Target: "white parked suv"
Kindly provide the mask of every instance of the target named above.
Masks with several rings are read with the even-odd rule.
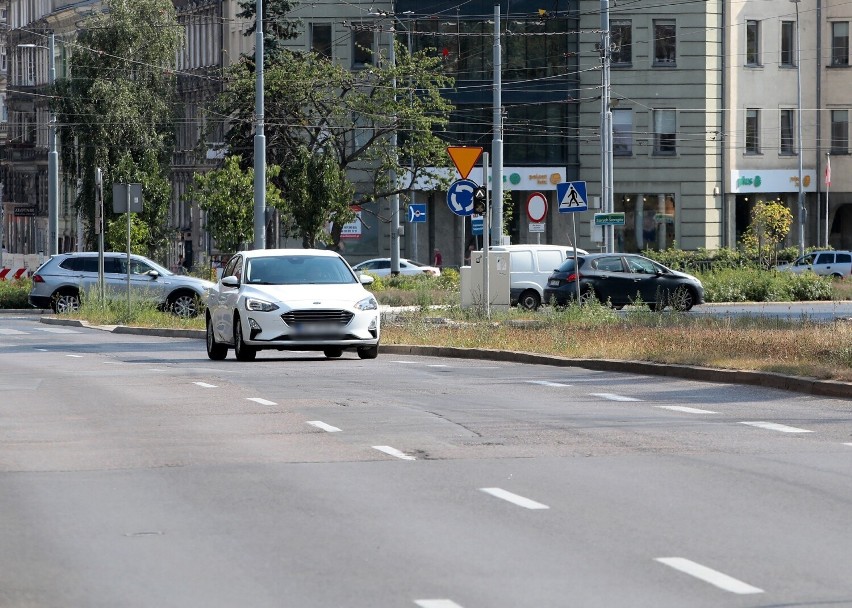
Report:
[[[32,278],[33,284],[28,298],[30,305],[37,308],[50,309],[58,313],[75,311],[79,308],[81,299],[98,288],[98,252],[73,252],[54,255],[38,268]],[[131,254],[130,261],[130,281],[131,291],[134,296],[154,301],[162,308],[182,317],[193,317],[201,312],[201,298],[213,283],[196,277],[175,274],[146,257]],[[127,279],[127,253],[105,252],[104,257],[104,283],[107,293],[114,295],[126,293]]]
[[[778,270],[799,273],[806,271],[811,271],[819,275],[840,278],[848,277],[852,272],[852,252],[848,251],[815,251],[799,257],[793,263],[778,265]]]

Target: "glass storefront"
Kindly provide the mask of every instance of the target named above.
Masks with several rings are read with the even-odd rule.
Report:
[[[625,212],[625,226],[615,226],[615,241],[616,250],[622,252],[640,252],[645,249],[666,249],[674,246],[675,234],[676,207],[674,194],[636,194],[616,193],[614,197],[614,212]]]

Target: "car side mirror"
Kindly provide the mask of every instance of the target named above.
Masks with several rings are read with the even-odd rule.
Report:
[[[156,270],[151,269],[153,270],[149,270],[146,274],[155,280],[162,275]]]
[[[364,285],[371,285],[374,281],[374,277],[366,274],[359,273],[359,279],[361,284]]]
[[[222,285],[226,287],[235,288],[239,287],[240,283],[239,279],[235,276],[231,275],[232,276],[223,277],[221,280]]]

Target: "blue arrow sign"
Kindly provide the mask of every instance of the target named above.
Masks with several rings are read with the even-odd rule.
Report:
[[[472,214],[474,209],[474,193],[478,186],[477,183],[467,179],[461,179],[450,185],[447,194],[447,202],[448,206],[453,213],[460,216],[468,216]]]
[[[558,211],[561,213],[570,213],[588,210],[586,187],[586,181],[577,181],[575,182],[565,182],[557,184],[557,189]]]
[[[423,223],[427,221],[427,204],[409,204],[408,209],[408,223]]]

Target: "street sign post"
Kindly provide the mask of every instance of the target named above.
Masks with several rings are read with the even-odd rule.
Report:
[[[588,210],[588,201],[586,192],[586,182],[582,181],[576,181],[574,182],[564,182],[557,184],[557,189],[558,211],[561,213],[570,213]]]
[[[598,213],[594,214],[594,224],[598,226],[621,226],[625,225],[625,213],[621,212],[617,212],[615,213]]]

